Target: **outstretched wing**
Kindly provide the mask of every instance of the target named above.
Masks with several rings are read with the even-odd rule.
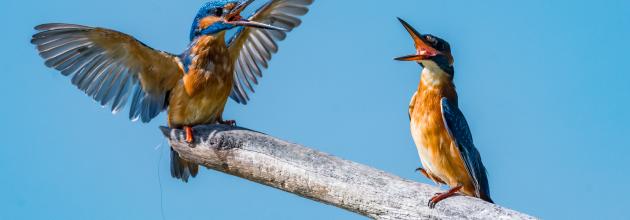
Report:
[[[112,112],[116,113],[125,106],[126,102],[131,98],[131,105],[129,115],[130,119],[135,120],[139,119],[143,122],[148,122],[159,114],[167,105],[167,94],[177,83],[183,73],[179,59],[175,56],[161,51],[154,50],[130,36],[113,30],[70,24],[54,23],[50,24],[44,24],[34,27],[39,32],[32,36],[31,43],[37,46],[40,56],[44,58],[47,66],[58,70],[65,76],[73,75],[71,82],[102,105],[111,105]]]
[[[443,119],[446,127],[450,135],[453,139],[458,147],[461,157],[469,174],[473,181],[475,188],[478,197],[487,197],[489,201],[490,195],[486,171],[481,159],[480,154],[473,144],[473,140],[466,120],[462,112],[455,106],[450,103],[447,98],[441,98],[441,107]]]
[[[258,78],[262,76],[261,68],[268,68],[268,62],[272,56],[278,49],[277,42],[286,39],[286,33],[281,31],[247,27],[243,27],[229,42],[230,55],[236,60],[234,76],[234,83],[230,97],[238,103],[247,104],[249,98],[245,87],[252,92],[254,92],[252,84],[258,84]],[[287,33],[301,24],[301,20],[297,17],[304,15],[308,12],[308,5],[312,4],[313,0],[272,0],[263,6],[248,19],[287,29]]]

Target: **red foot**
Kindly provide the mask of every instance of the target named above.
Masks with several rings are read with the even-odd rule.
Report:
[[[184,129],[186,133],[186,142],[188,143],[192,143],[194,140],[193,134],[193,130],[192,127],[188,126],[184,126]]]
[[[462,187],[461,185],[453,188],[452,188],[446,192],[437,194],[429,200],[428,204],[429,208],[433,209],[437,203],[456,194]]]

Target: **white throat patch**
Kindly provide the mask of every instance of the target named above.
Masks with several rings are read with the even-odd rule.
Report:
[[[422,63],[424,67],[421,74],[421,78],[423,83],[428,86],[431,87],[439,86],[441,84],[448,81],[449,79],[449,74],[442,70],[435,62],[431,61],[424,61],[420,62]]]

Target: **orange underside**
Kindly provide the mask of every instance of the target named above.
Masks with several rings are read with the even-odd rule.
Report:
[[[442,83],[439,87],[425,85],[421,83],[412,103],[410,106],[410,116],[412,129],[412,135],[419,151],[423,151],[427,153],[420,153],[421,160],[423,162],[426,175],[430,179],[437,183],[444,183],[451,187],[463,186],[460,192],[470,196],[475,196],[475,191],[473,183],[466,169],[458,149],[447,131],[442,118],[441,107],[441,98],[446,96],[450,100],[456,100],[457,96],[455,92],[454,87],[451,83]]]
[[[175,88],[171,92],[168,113],[168,118],[169,126],[174,127],[191,126],[218,122],[221,118],[226,103],[231,91],[233,82],[233,62],[229,59],[229,54],[222,35],[214,37],[208,36],[200,38],[197,44],[191,50],[196,56],[189,67],[189,71]],[[224,66],[223,62],[230,62]]]

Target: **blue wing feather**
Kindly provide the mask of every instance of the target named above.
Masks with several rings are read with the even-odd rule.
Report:
[[[490,202],[491,203],[489,187],[486,170],[482,162],[480,154],[473,144],[473,139],[467,122],[463,114],[456,105],[451,104],[447,98],[441,98],[442,114],[445,125],[450,135],[455,141],[460,153],[462,159],[469,174],[473,181],[477,196]]]

